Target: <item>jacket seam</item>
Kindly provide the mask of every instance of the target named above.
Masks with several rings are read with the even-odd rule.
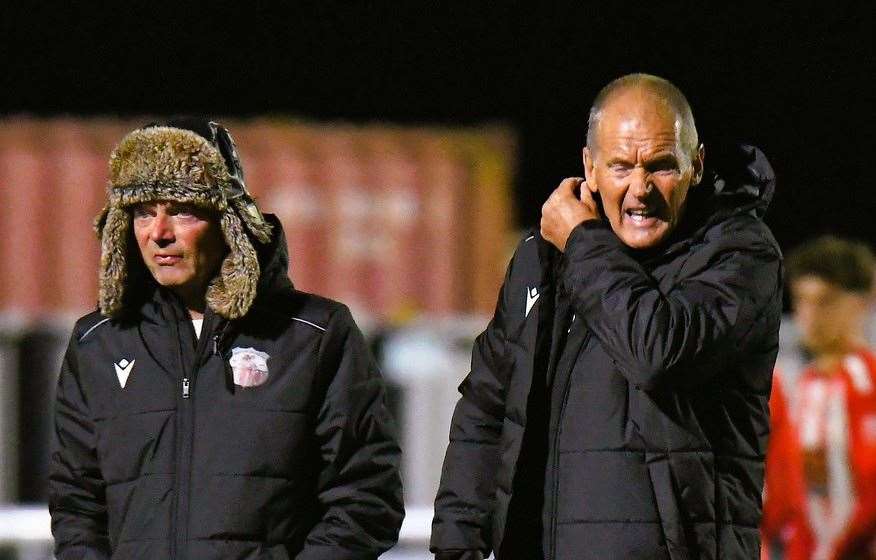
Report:
[[[316,324],[310,321],[297,317],[292,316],[291,319],[298,322],[306,324],[315,328],[323,332],[327,332],[327,328]]]
[[[99,416],[91,419],[95,422],[105,422],[122,418],[126,418],[148,414],[151,414],[165,412],[174,412],[178,410],[175,408],[163,408],[165,409],[160,409],[144,411],[139,411],[126,414],[118,414],[107,416]]]
[[[102,325],[111,320],[111,318],[105,318],[91,327],[83,334],[77,339],[77,343],[81,343],[89,334]]]
[[[619,519],[609,520],[593,520],[571,519],[556,522],[559,525],[585,524],[595,525],[604,524],[662,524],[660,520]],[[716,525],[736,527],[752,530],[760,530],[759,526],[745,523],[739,523],[716,520],[706,520],[704,521],[687,521],[681,522],[681,526],[708,525]]]
[[[175,476],[176,473],[170,472],[172,473],[144,473],[137,476],[133,478],[123,480],[113,481],[112,482],[106,481],[105,485],[107,488],[120,485],[129,484],[137,482],[142,479],[149,478],[153,478],[170,477]]]
[[[258,311],[280,318],[288,320],[291,320],[307,324],[323,332],[326,332],[328,328],[328,324],[331,323],[333,316],[335,315],[336,309],[330,311],[326,321],[326,326],[324,327],[312,321],[288,314],[269,307],[263,304],[253,305],[253,309],[258,309]]]
[[[722,453],[716,452],[710,449],[683,449],[649,450],[608,449],[603,449],[596,448],[592,449],[583,449],[561,450],[557,451],[561,454],[600,453],[616,453],[636,455],[657,454],[710,454],[717,458],[728,458],[755,461],[763,461],[766,456]]]
[[[232,477],[241,478],[264,479],[285,480],[287,481],[296,480],[296,475],[271,475],[259,474],[237,473],[208,473],[204,476],[215,477]]]

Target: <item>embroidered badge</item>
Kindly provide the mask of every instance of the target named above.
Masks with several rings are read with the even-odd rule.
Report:
[[[266,382],[268,377],[268,372],[267,361],[270,357],[267,353],[256,350],[253,348],[241,348],[237,347],[232,349],[232,355],[229,362],[233,372],[233,380],[236,385],[245,388],[260,386]]]

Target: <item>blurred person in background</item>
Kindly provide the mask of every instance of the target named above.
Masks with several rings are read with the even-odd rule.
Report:
[[[781,258],[778,246],[762,219],[774,191],[774,175],[762,152],[747,145],[724,153],[707,173],[691,109],[683,94],[666,79],[635,73],[606,85],[593,103],[583,155],[585,178],[564,179],[542,208],[541,228],[522,240],[509,267],[493,319],[475,343],[471,372],[461,385],[436,502],[431,548],[439,560],[477,559],[494,551],[498,559],[601,559],[758,558],[764,459],[768,433],[768,397],[777,350],[782,297]]]
[[[871,307],[875,265],[873,254],[866,245],[833,237],[823,237],[799,247],[788,256],[787,269],[795,321],[803,344],[811,361],[799,378],[790,409],[796,421],[798,442],[802,452],[808,520],[816,540],[814,558],[876,558],[876,414],[876,355],[867,345],[865,330]],[[793,463],[777,464],[768,465],[782,472],[779,476],[793,476]],[[772,504],[769,485],[767,491],[768,505]]]
[[[797,427],[789,409],[789,398],[785,389],[785,381],[781,370],[777,369],[774,374],[769,404],[770,408],[770,437],[766,460],[765,485],[761,530],[763,539],[762,560],[811,560],[814,549],[814,538],[809,524],[803,467],[803,458],[798,437]]]
[[[236,558],[373,559],[396,542],[403,510],[395,429],[384,402],[384,385],[360,332],[345,305],[295,290],[287,276],[288,257],[283,230],[276,217],[262,214],[247,191],[237,151],[228,132],[215,122],[184,120],[137,129],[123,138],[111,156],[107,203],[96,224],[101,243],[99,309],[77,321],[58,381],[48,500],[58,559],[189,558],[195,560]]]

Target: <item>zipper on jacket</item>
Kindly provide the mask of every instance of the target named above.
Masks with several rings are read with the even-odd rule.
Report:
[[[182,526],[179,512],[183,501],[183,494],[181,490],[183,485],[183,467],[182,463],[184,430],[182,425],[184,414],[184,401],[178,401],[175,422],[175,430],[176,444],[174,492],[172,519],[170,535],[171,539],[170,550],[172,559],[176,559],[185,543],[183,539],[181,547],[178,537]],[[170,322],[172,341],[177,346],[178,360],[179,373],[185,372],[185,365],[180,337],[180,331],[175,308],[173,318]],[[185,384],[182,391],[185,392]]]
[[[186,556],[185,552],[188,540],[188,521],[190,494],[190,484],[192,476],[191,468],[193,451],[195,423],[194,390],[197,373],[200,368],[203,357],[209,346],[207,338],[212,321],[209,309],[205,315],[203,337],[196,340],[196,346],[190,368],[187,368],[183,353],[183,342],[178,321],[172,324],[172,333],[175,337],[178,349],[179,365],[183,377],[181,381],[182,389],[178,399],[177,422],[176,493],[174,508],[174,524],[172,532],[172,558],[176,560],[184,560]],[[183,321],[189,320],[186,312]]]
[[[551,504],[551,518],[549,556],[548,560],[554,560],[556,556],[558,501],[560,478],[559,464],[560,460],[559,446],[564,416],[570,393],[572,380],[577,362],[581,354],[589,342],[591,335],[589,331],[585,335],[565,382],[563,392],[556,429],[553,435],[552,463],[553,475],[553,484]]]

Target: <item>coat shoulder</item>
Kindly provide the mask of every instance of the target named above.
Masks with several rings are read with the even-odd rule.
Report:
[[[707,244],[713,244],[730,247],[753,248],[763,252],[773,253],[777,257],[781,258],[781,250],[770,228],[759,218],[747,213],[742,213],[730,217],[715,224],[705,232],[705,240]]]
[[[531,230],[526,232],[516,247],[508,268],[504,282],[506,286],[510,283],[526,285],[533,287],[539,286],[544,282],[540,251],[540,244],[545,242],[540,238],[537,230]]]
[[[78,345],[86,342],[91,339],[102,330],[110,327],[113,321],[111,318],[104,315],[97,309],[77,319],[74,325],[71,338],[72,342]]]
[[[339,314],[346,316],[350,315],[349,308],[343,303],[318,295],[294,289],[290,289],[273,294],[270,300],[257,302],[253,307],[248,317],[257,319],[266,317],[287,322],[296,322],[308,325],[320,331],[325,332],[333,318]]]

